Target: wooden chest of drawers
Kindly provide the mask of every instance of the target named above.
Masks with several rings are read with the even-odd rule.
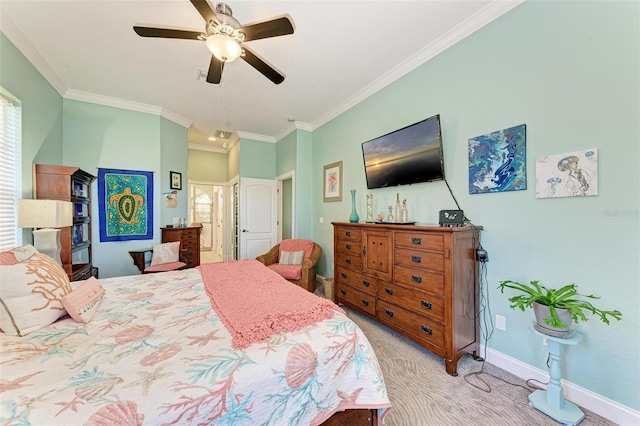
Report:
[[[460,357],[469,352],[477,358],[479,349],[477,310],[478,306],[478,271],[475,254],[479,244],[480,227],[445,228],[434,226],[414,226],[375,224],[334,223],[334,275],[336,300],[373,318],[399,332],[445,360],[446,372],[456,376],[457,362]]]
[[[192,268],[200,265],[200,234],[203,227],[197,226],[199,227],[187,227],[161,228],[162,236],[162,243],[178,241],[181,242],[180,246],[181,250],[186,250],[183,254],[184,261],[187,263],[187,268]]]

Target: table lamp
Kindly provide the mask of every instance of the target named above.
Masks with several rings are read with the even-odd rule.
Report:
[[[51,257],[61,265],[60,251],[61,253],[60,234],[60,229],[53,229],[56,228],[67,227],[73,225],[73,205],[70,201],[35,199],[20,199],[18,206],[18,228],[34,228],[33,234],[34,246],[38,251]]]

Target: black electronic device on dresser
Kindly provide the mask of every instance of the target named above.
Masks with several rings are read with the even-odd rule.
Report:
[[[465,218],[463,210],[440,210],[439,215],[439,222],[440,226],[449,227],[459,227],[464,226],[465,222]]]
[[[479,357],[478,301],[479,297],[478,263],[476,257],[482,227],[474,226],[453,227],[350,223],[334,223],[334,292],[336,301],[367,315],[402,334],[445,360],[446,371],[452,375],[457,375],[457,362],[465,353],[472,353],[475,358]]]

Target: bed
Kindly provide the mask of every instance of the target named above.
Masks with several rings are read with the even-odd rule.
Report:
[[[22,337],[0,334],[0,417],[5,425],[29,424],[40,425],[162,425],[205,424],[228,425],[285,425],[351,424],[357,417],[375,425],[390,408],[383,377],[373,350],[362,331],[338,308],[327,318],[292,331],[278,333],[238,346],[235,333],[231,333],[225,311],[220,312],[204,279],[205,273],[199,268],[178,271],[103,279],[98,282],[105,291],[88,324],[65,316]],[[242,271],[251,260],[221,264]],[[227,275],[222,269],[210,269],[206,277]],[[308,293],[279,277],[281,285]],[[262,275],[276,274],[260,264]],[[237,294],[246,303],[247,295]],[[81,283],[71,283],[76,289]]]

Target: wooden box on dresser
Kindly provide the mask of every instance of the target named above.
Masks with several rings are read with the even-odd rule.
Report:
[[[97,276],[97,269],[92,266],[91,209],[91,183],[95,180],[94,176],[76,167],[53,165],[34,164],[34,199],[48,199],[68,201],[73,202],[73,226],[61,228],[60,237],[61,250],[60,254],[62,265],[71,281],[85,280],[92,275]]]
[[[478,304],[479,290],[476,251],[479,246],[479,233],[482,228],[473,226],[457,227],[345,223],[334,222],[334,276],[336,301],[365,314],[393,329],[444,359],[447,373],[457,375],[457,363],[460,357],[470,352],[476,359],[479,355]]]
[[[187,263],[187,268],[192,268],[200,265],[200,235],[202,228],[201,226],[190,226],[188,227],[177,227],[169,228],[163,227],[161,228],[162,236],[162,243],[181,241],[180,248],[183,252],[184,263]]]

